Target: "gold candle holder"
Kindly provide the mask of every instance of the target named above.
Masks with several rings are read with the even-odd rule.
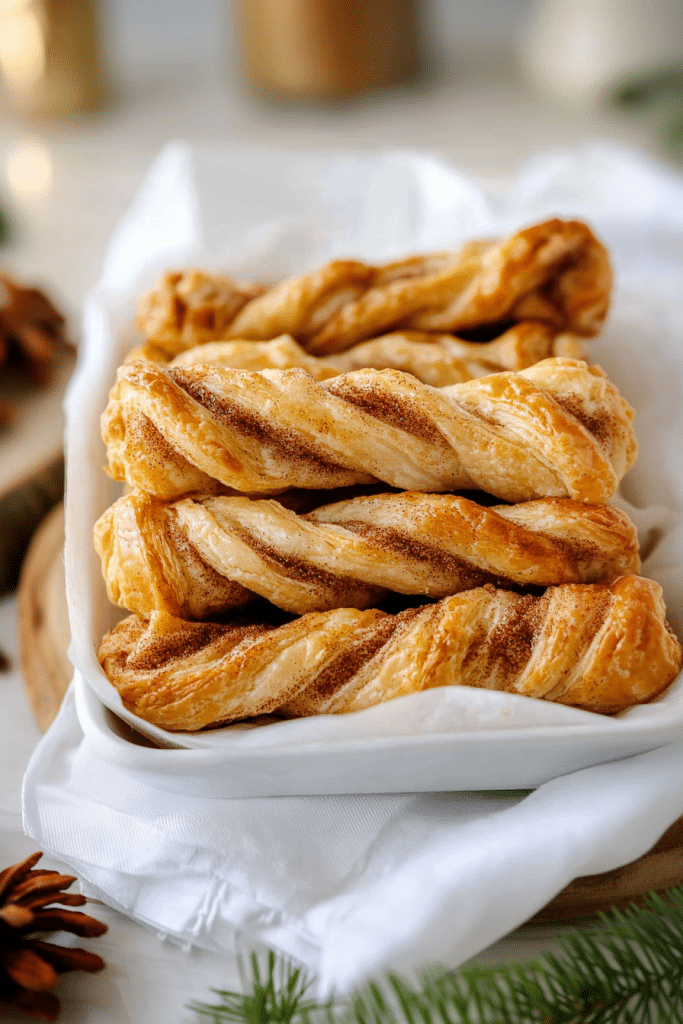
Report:
[[[82,116],[100,105],[104,92],[96,10],[94,0],[0,0],[0,69],[9,101],[14,108],[30,116],[68,118]]]
[[[257,90],[271,96],[294,99],[337,98],[405,80],[416,71],[418,60],[416,37],[417,0],[239,0],[238,12],[241,25],[243,57],[248,76]]]

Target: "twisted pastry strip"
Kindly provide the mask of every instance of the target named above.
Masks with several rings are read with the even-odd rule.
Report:
[[[243,304],[230,323],[230,314],[218,314],[212,304],[197,330],[190,312],[182,313],[189,301],[184,275],[167,276],[141,303],[137,326],[171,355],[190,345],[210,340],[204,321],[216,320],[214,337],[267,340],[289,332],[308,350],[316,354],[329,354],[394,328],[445,333],[484,328],[488,336],[501,334],[501,325],[531,319],[544,321],[556,330],[591,336],[599,331],[609,306],[611,271],[606,250],[584,223],[554,219],[528,228],[502,240],[470,242],[457,251],[416,256],[375,268],[357,261],[335,261],[311,273],[286,280]],[[235,302],[229,292],[230,313]]]
[[[327,360],[310,355],[289,335],[283,335],[270,341],[259,342],[238,340],[226,341],[215,341],[186,350],[173,359],[171,366],[192,367],[199,365],[210,365],[253,372],[269,369],[304,369],[315,380],[322,381],[338,375],[341,371]],[[130,354],[128,361],[138,353],[143,358],[149,358],[148,353],[153,352],[153,344],[149,344]]]
[[[274,501],[253,501],[245,497],[213,497],[166,504],[138,491],[119,499],[95,524],[95,541],[111,601],[143,615],[158,609],[183,618],[201,619],[244,604],[258,594],[284,610],[299,614],[341,607],[368,608],[391,591],[439,598],[489,582],[501,586],[604,582],[640,569],[636,529],[624,514],[608,506],[589,506],[567,499],[543,499],[513,506],[483,507],[463,497],[408,492],[359,497],[298,515]]]
[[[266,285],[240,283],[222,275],[211,275],[199,270],[165,273],[153,290],[140,299],[138,306],[137,324],[147,337],[154,338],[161,357],[167,360],[186,348],[222,337],[243,305],[266,291]]]
[[[165,368],[142,360],[123,365],[103,418],[103,436],[109,452],[110,475],[162,498],[229,487],[247,494],[272,493],[295,487],[322,489],[380,480],[396,488],[432,492],[466,488],[486,491],[506,501],[523,501],[542,496],[567,496],[594,504],[607,501],[636,455],[631,409],[600,369],[577,361],[552,358],[517,373],[499,373],[443,389],[431,388],[396,370],[361,370],[318,383],[302,370],[247,372],[205,366]]]
[[[356,711],[399,696],[437,686],[466,685],[516,693],[611,714],[655,697],[673,680],[681,666],[681,646],[667,627],[660,586],[642,577],[625,576],[608,586],[571,584],[548,589],[542,597],[523,596],[486,586],[393,616],[374,610],[343,609],[310,613],[278,628],[261,623],[189,623],[155,611],[148,620],[130,615],[105,636],[99,654],[101,665],[128,709],[145,720],[171,730],[195,730],[272,711],[288,717]]]
[[[410,373],[424,383],[439,387],[462,382],[502,370],[521,370],[552,356],[580,359],[584,356],[583,340],[575,334],[567,333],[559,334],[546,324],[539,321],[522,321],[505,331],[492,341],[481,343],[463,340],[452,335],[413,331],[389,334],[353,346],[347,350],[321,359],[326,365],[334,366],[343,373],[366,367],[381,369],[395,369]]]
[[[416,332],[395,333],[360,343],[345,352],[326,357],[310,356],[289,334],[267,342],[241,341],[219,341],[196,346],[179,354],[171,364],[175,366],[191,366],[209,364],[227,368],[250,370],[303,368],[318,382],[359,368],[396,369],[409,373],[424,383],[440,387],[473,379],[502,369],[515,370],[522,369],[554,354],[579,359],[583,353],[582,339],[570,334],[558,335],[543,323],[530,321],[515,325],[495,340],[487,343],[468,342],[451,336]],[[150,358],[155,361],[159,354],[151,343],[134,351],[128,358]]]

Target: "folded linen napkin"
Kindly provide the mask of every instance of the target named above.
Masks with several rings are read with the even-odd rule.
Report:
[[[81,730],[70,690],[58,717],[37,748],[27,770],[24,789],[24,827],[41,848],[69,864],[82,880],[84,891],[184,945],[226,951],[264,944],[301,961],[319,976],[320,992],[345,992],[387,968],[404,971],[435,963],[458,965],[524,922],[575,877],[610,870],[643,855],[683,810],[683,742],[548,781],[529,795],[498,792],[364,795],[203,800],[166,791],[163,778],[143,784],[132,771],[101,759]]]

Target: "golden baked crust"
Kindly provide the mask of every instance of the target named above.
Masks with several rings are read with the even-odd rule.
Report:
[[[319,359],[326,365],[335,367],[343,373],[366,367],[381,369],[395,369],[410,373],[424,383],[439,387],[462,382],[502,370],[521,370],[552,356],[583,360],[585,347],[582,338],[572,333],[559,334],[550,326],[539,321],[520,321],[489,342],[471,342],[452,335],[415,331],[397,332],[359,343],[344,351]]]
[[[129,710],[145,720],[170,730],[194,730],[269,712],[291,717],[354,711],[434,686],[467,685],[520,694],[611,714],[661,694],[681,668],[681,647],[666,625],[660,586],[642,577],[624,576],[608,586],[572,584],[549,588],[541,597],[523,596],[485,586],[394,616],[375,610],[342,609],[310,613],[279,627],[258,623],[189,623],[157,611],[147,619],[130,615],[105,636],[99,654],[102,667]]]
[[[613,275],[606,250],[584,223],[554,219],[532,226],[501,240],[469,242],[456,251],[411,257],[381,266],[372,266],[356,261],[335,261],[308,274],[284,281],[243,302],[244,289],[232,282],[196,272],[169,275],[139,304],[138,327],[163,350],[177,352],[196,343],[223,338],[268,340],[288,332],[308,350],[319,355],[338,351],[393,329],[456,333],[465,330],[484,330],[487,337],[496,337],[506,327],[519,321],[540,320],[557,331],[592,336],[599,332],[608,309]],[[204,298],[215,279],[219,295]]]
[[[111,476],[149,493],[169,498],[194,491],[216,491],[225,486],[247,494],[273,493],[294,487],[322,489],[380,480],[399,489],[443,492],[464,488],[486,491],[506,501],[523,501],[544,496],[565,496],[592,503],[607,502],[637,455],[632,410],[600,369],[578,361],[550,358],[520,372],[502,372],[442,389],[432,388],[397,370],[359,370],[318,383],[302,370],[246,372],[205,365],[167,368],[141,360],[122,365],[102,422]]]
[[[138,307],[136,325],[149,338],[153,338],[157,358],[169,359],[184,349],[222,336],[241,308],[266,290],[266,285],[240,283],[222,275],[211,275],[198,269],[166,273],[158,281],[154,289],[141,298]]]
[[[379,268],[372,287],[361,298],[346,304],[304,343],[309,351],[319,354],[342,350],[393,327],[451,333],[531,319],[541,320],[560,330],[592,337],[600,331],[608,309],[613,278],[606,250],[584,223],[554,219],[528,228],[478,250],[474,247],[465,248],[465,260],[445,256],[435,267],[433,259],[417,257]],[[239,315],[230,328],[244,337],[244,322],[260,300],[254,299]]]
[[[327,360],[309,355],[290,335],[286,334],[268,341],[233,340],[225,341],[216,341],[188,349],[175,357],[170,365],[174,366],[191,367],[199,365],[212,365],[230,369],[246,370],[251,372],[269,369],[303,369],[316,380],[321,381],[338,375],[341,371]],[[146,350],[144,347],[138,351],[143,358]],[[131,361],[130,355],[126,361]]]
[[[502,587],[612,581],[616,576],[640,571],[636,529],[625,514],[608,506],[592,506],[566,499],[544,499],[512,506],[485,507],[463,497],[413,492],[356,497],[299,516],[273,500],[251,500],[245,497],[211,497],[166,503],[134,491],[117,501],[97,522],[94,533],[109,597],[117,605],[142,614],[160,610],[182,618],[201,619],[244,605],[257,594],[284,610],[298,614],[341,607],[369,608],[391,592],[439,598],[489,582]]]

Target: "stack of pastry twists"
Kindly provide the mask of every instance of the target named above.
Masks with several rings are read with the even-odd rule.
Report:
[[[611,713],[650,698],[667,686],[680,666],[680,646],[667,628],[659,585],[632,575],[639,570],[636,531],[622,512],[588,501],[609,497],[636,454],[631,410],[601,371],[574,361],[551,359],[520,373],[501,374],[438,391],[394,371],[351,373],[319,385],[302,371],[229,371],[196,363],[183,368],[182,388],[173,370],[138,361],[124,367],[103,420],[112,464],[133,484],[144,474],[148,489],[126,495],[101,517],[94,532],[111,598],[136,613],[104,638],[101,662],[130,710],[168,729],[197,729],[268,711],[287,716],[355,710],[403,694],[439,685],[487,686]],[[383,467],[391,482],[387,450],[417,470],[421,459],[408,449],[411,437],[420,441],[426,483],[422,491],[358,496],[298,514],[277,501],[255,497],[303,463],[315,487],[373,479],[368,473],[339,477],[320,447],[311,459],[311,422],[323,440],[351,464]],[[487,506],[447,493],[424,493],[428,488],[452,486],[453,467],[474,450],[482,453],[462,482],[471,484],[474,471],[492,494],[537,473],[537,491],[564,483],[563,497],[545,496],[509,506]],[[193,459],[206,471],[206,452],[232,475],[221,480],[253,494],[197,495],[164,501],[171,469],[178,471],[189,452],[185,436],[197,445]],[[267,616],[225,624],[188,622],[245,606],[258,595],[299,617],[275,626]],[[121,452],[135,453],[123,408],[145,415],[161,440],[159,449],[137,450],[137,461],[121,462]],[[389,591],[442,600],[394,615],[373,608]],[[400,435],[377,456],[372,447],[387,429]],[[531,586],[548,588],[544,594],[514,592]],[[364,455],[348,455],[355,439]],[[571,499],[569,479],[584,501]]]
[[[555,219],[522,230],[504,239],[471,241],[456,251],[416,256],[378,267],[351,260],[336,261],[301,277],[291,278],[269,288],[247,286],[197,271],[169,274],[140,302],[137,325],[153,347],[145,354],[169,359],[188,347],[223,338],[269,340],[284,334],[292,335],[307,351],[318,356],[343,351],[360,342],[395,329],[447,333],[477,330],[492,339],[510,325],[530,321],[545,323],[556,332],[591,337],[599,331],[608,309],[612,277],[607,251],[584,223]]]
[[[434,686],[465,685],[501,690],[611,714],[659,695],[680,670],[681,648],[667,625],[660,586],[641,577],[636,529],[624,514],[606,504],[636,457],[633,412],[603,371],[578,359],[577,336],[596,334],[607,310],[611,277],[606,253],[584,224],[551,220],[498,242],[474,242],[454,253],[415,258],[380,267],[344,261],[270,288],[251,288],[202,274],[169,276],[139,307],[148,343],[121,366],[102,423],[111,475],[133,489],[102,515],[94,531],[110,599],[133,613],[104,637],[99,660],[129,710],[168,730],[196,730],[266,713],[288,717],[353,711]],[[487,341],[458,340],[452,332],[481,328]],[[464,489],[494,496],[484,501],[452,493]]]

